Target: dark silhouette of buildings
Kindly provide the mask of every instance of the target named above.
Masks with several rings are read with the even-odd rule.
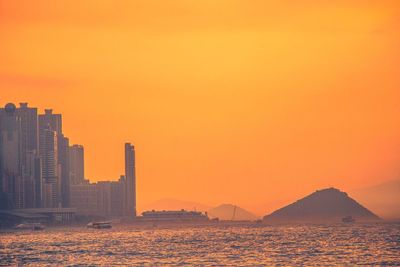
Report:
[[[69,145],[69,138],[63,135],[62,124],[62,115],[53,113],[52,109],[46,109],[44,114],[38,114],[37,108],[28,107],[28,103],[21,103],[18,109],[14,104],[10,103],[0,110],[0,210],[9,210],[16,209],[25,211],[54,211],[64,214],[59,208],[76,208],[80,214],[89,215],[114,216],[136,216],[136,187],[135,164],[135,149],[130,143],[125,144],[125,176],[121,176],[120,181],[105,181],[92,184],[85,180],[84,167],[84,148],[80,145]],[[70,214],[72,210],[65,210],[66,214]]]
[[[122,175],[118,181],[102,181],[95,183],[91,183],[87,182],[71,184],[71,207],[77,208],[77,215],[92,215],[108,217],[116,217],[127,216],[132,217],[136,216],[136,189],[135,184],[136,180],[135,173],[135,152],[133,146],[129,144],[125,144],[126,177]],[[127,175],[130,179],[128,183]]]

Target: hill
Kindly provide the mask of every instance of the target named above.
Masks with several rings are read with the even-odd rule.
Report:
[[[208,214],[210,218],[218,218],[221,220],[237,220],[235,221],[251,220],[251,221],[259,219],[260,218],[250,212],[237,206],[230,204],[223,204],[221,205],[216,207],[209,210]]]
[[[346,216],[351,216],[358,221],[375,221],[380,220],[380,218],[348,196],[346,193],[334,188],[329,188],[327,189],[319,190],[307,196],[264,217],[264,222],[277,223],[301,223],[305,222],[309,223],[330,222],[341,222],[341,219]]]
[[[352,196],[356,197],[359,202],[369,207],[380,216],[386,219],[393,220],[400,220],[400,179],[389,181],[373,186],[356,190],[351,192]]]

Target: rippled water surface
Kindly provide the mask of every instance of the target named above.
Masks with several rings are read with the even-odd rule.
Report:
[[[160,228],[140,230],[129,227],[115,227],[109,230],[100,230],[80,228],[54,228],[39,232],[0,233],[0,265],[68,265],[113,266],[117,265],[140,266],[264,266],[277,265],[317,265],[321,266],[338,265],[387,265],[400,266],[400,224],[356,224],[352,225],[322,225],[270,226],[220,226],[206,227]]]

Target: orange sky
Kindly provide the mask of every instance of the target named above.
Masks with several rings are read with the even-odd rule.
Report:
[[[128,141],[135,143],[137,152],[138,198],[139,206],[165,197],[196,201],[210,205],[232,202],[259,214],[264,214],[279,205],[322,187],[333,186],[346,190],[368,186],[399,177],[400,167],[400,1],[320,1],[215,0],[127,1],[0,1],[0,105],[10,102],[27,102],[42,109],[51,108],[64,115],[64,131],[72,142],[85,145],[87,178],[91,180],[115,180],[123,171],[123,142]]]

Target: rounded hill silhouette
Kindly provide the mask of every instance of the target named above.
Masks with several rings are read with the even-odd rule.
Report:
[[[302,223],[337,222],[341,222],[344,217],[350,216],[357,221],[378,221],[380,218],[351,198],[346,193],[334,188],[329,188],[327,189],[319,190],[289,205],[275,211],[271,214],[264,217],[264,222],[271,223]]]

